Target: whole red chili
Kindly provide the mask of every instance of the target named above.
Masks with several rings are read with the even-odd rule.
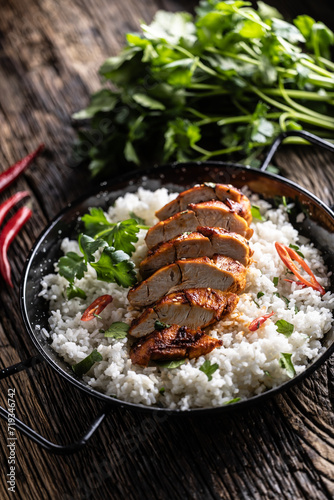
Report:
[[[93,301],[93,302],[84,312],[81,318],[81,321],[89,321],[93,319],[104,310],[104,309],[108,304],[112,302],[113,298],[111,295],[102,295]]]
[[[13,287],[11,279],[11,268],[8,259],[7,253],[10,245],[15,237],[24,225],[29,219],[31,217],[32,213],[31,209],[25,206],[20,208],[16,214],[7,222],[0,234],[0,272],[6,282],[9,286]]]
[[[31,195],[28,191],[19,191],[0,205],[0,227],[3,222],[8,212],[22,199]]]
[[[275,314],[276,313],[272,312],[271,313],[263,315],[255,319],[249,324],[248,329],[251,331],[255,331],[260,328],[261,325],[269,318]]]
[[[11,184],[32,162],[36,157],[44,148],[44,144],[41,144],[36,150],[20,160],[16,163],[8,168],[7,170],[0,174],[0,193]]]

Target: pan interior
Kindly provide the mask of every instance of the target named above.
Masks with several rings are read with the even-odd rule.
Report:
[[[288,201],[295,201],[297,210],[291,214],[290,220],[299,232],[309,238],[321,252],[328,268],[334,276],[334,218],[329,208],[305,190],[291,182],[274,175],[235,165],[215,162],[183,164],[161,167],[146,173],[138,173],[130,177],[99,187],[92,193],[68,207],[49,225],[36,242],[28,258],[21,286],[21,308],[26,328],[36,347],[58,373],[75,385],[97,397],[126,406],[140,406],[113,399],[93,389],[82,380],[76,377],[68,364],[50,348],[50,340],[43,335],[43,328],[49,330],[48,319],[49,315],[48,302],[39,296],[41,278],[54,271],[54,265],[62,254],[60,250],[61,240],[66,237],[75,238],[79,231],[80,224],[79,217],[88,211],[88,207],[99,206],[105,209],[126,192],[136,192],[140,186],[153,191],[161,187],[180,192],[198,183],[207,182],[219,182],[232,184],[240,188],[246,186],[266,200],[273,202],[275,198],[285,196]],[[334,327],[323,338],[323,350],[301,375],[277,388],[268,391],[247,401],[258,400],[287,387],[304,377],[327,358],[334,349]],[[304,220],[297,224],[296,215],[302,211],[306,214]],[[226,405],[223,411],[227,411],[236,405]],[[332,277],[330,290],[334,292],[334,281]]]

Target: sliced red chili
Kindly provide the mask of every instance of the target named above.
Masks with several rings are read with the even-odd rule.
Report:
[[[12,208],[21,200],[26,197],[30,196],[30,193],[27,191],[19,191],[0,205],[0,227],[3,222],[6,216],[11,209]]]
[[[294,275],[298,278],[299,282],[318,291],[323,295],[326,293],[324,288],[319,284],[313,273],[309,267],[300,255],[293,249],[287,246],[277,242],[276,241],[275,246],[278,254],[283,262]],[[310,281],[304,278],[300,273],[298,268],[293,261],[293,260],[299,263],[301,267],[305,270],[310,277]]]
[[[307,285],[306,284],[301,282],[302,281],[297,281],[288,279],[284,279],[284,281],[291,283],[294,283],[302,288],[306,288],[309,286]]]
[[[269,318],[275,314],[276,313],[272,312],[267,314],[266,314],[259,317],[254,320],[249,324],[248,329],[251,331],[255,331],[260,328],[261,325]]]
[[[11,279],[11,269],[7,253],[10,246],[12,242],[18,233],[31,216],[32,212],[30,208],[25,206],[20,208],[16,214],[7,222],[0,234],[0,272],[3,277],[5,281],[9,286],[13,287]]]
[[[36,150],[20,160],[16,163],[0,174],[0,193],[11,184],[32,162],[40,152],[44,149],[44,145],[42,143]]]
[[[93,301],[93,302],[84,312],[81,318],[81,321],[89,321],[93,319],[103,311],[108,304],[112,302],[113,298],[111,295],[102,295]]]

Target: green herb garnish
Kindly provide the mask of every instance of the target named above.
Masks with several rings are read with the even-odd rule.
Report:
[[[304,259],[305,258],[302,252],[300,251],[299,246],[291,244],[289,244],[289,247],[295,250],[298,255],[302,258]]]
[[[264,292],[261,291],[257,293],[257,297],[258,299],[262,297],[263,295],[264,297]]]
[[[293,365],[291,360],[292,354],[290,353],[280,353],[279,363],[282,368],[286,370],[289,377],[289,378],[293,378],[296,374],[295,369]]]
[[[162,387],[159,389],[159,392],[162,396],[165,392],[165,389],[166,388]]]
[[[177,368],[185,363],[186,360],[184,359],[180,360],[177,360],[164,363],[158,363],[158,366],[162,368],[170,369],[174,369]]]
[[[237,398],[234,398],[224,403],[226,405],[235,403],[241,400],[241,398],[239,397],[235,397]]]
[[[121,322],[114,322],[109,326],[107,330],[104,331],[104,336],[110,338],[118,339],[122,339],[126,337],[130,327],[127,323]]]
[[[265,221],[265,218],[261,215],[260,210],[260,208],[256,205],[252,205],[251,208],[251,213],[253,218],[261,221]]]
[[[88,372],[96,362],[102,361],[103,358],[101,354],[95,349],[88,355],[88,356],[78,363],[72,366],[72,369],[76,375],[80,377],[81,376]]]
[[[299,308],[296,306],[295,305],[294,310],[294,311],[296,315],[299,311]]]
[[[133,218],[139,226],[144,226],[148,229],[150,227],[145,225],[145,220],[137,215],[133,212],[130,212],[129,214],[132,220]]]
[[[219,367],[219,365],[217,363],[211,364],[210,360],[205,360],[204,362],[199,369],[200,371],[204,372],[207,376],[209,381],[213,380],[212,379],[212,375]]]
[[[158,320],[156,320],[154,326],[155,330],[156,330],[160,331],[166,328],[170,328],[171,325],[166,324]]]
[[[290,337],[294,330],[294,325],[290,323],[283,319],[279,319],[275,324],[276,327],[277,325],[277,332],[282,334],[286,336],[286,337]]]
[[[282,196],[282,202],[285,208],[287,213],[290,213],[291,211],[287,204],[287,200],[285,196]]]
[[[325,138],[333,136],[334,122],[331,106],[334,88],[331,52],[334,36],[330,29],[308,16],[298,16],[292,24],[281,19],[279,14],[261,2],[255,10],[248,2],[203,0],[197,8],[195,17],[188,13],[159,11],[150,25],[143,23],[139,34],[128,33],[126,37],[127,45],[119,54],[106,60],[99,70],[106,87],[92,95],[89,107],[73,115],[76,120],[90,120],[79,128],[79,140],[74,151],[77,164],[87,159],[92,174],[96,175],[103,170],[114,175],[124,170],[124,164],[139,165],[149,158],[157,163],[175,160],[209,159],[233,153],[248,153],[247,163],[255,159],[266,145],[270,144],[280,131],[308,129]],[[289,138],[289,142],[300,142],[299,138]],[[221,144],[218,149],[212,148],[213,144]],[[97,131],[99,140],[95,147]]]
[[[279,281],[279,277],[275,277],[274,276],[273,281],[274,286],[278,287],[277,286]]]

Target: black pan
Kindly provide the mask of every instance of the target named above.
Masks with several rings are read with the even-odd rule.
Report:
[[[83,446],[100,424],[112,407],[116,406],[130,410],[165,413],[179,416],[185,412],[141,405],[125,402],[96,391],[75,375],[71,369],[51,348],[49,342],[41,333],[41,328],[48,328],[48,303],[38,295],[40,288],[40,281],[43,275],[53,272],[53,264],[60,256],[60,241],[67,236],[71,237],[79,231],[78,216],[83,215],[91,206],[100,206],[106,209],[113,201],[126,192],[135,192],[141,186],[154,191],[161,187],[180,192],[196,183],[209,182],[230,183],[240,188],[246,185],[255,193],[270,201],[282,196],[294,201],[298,207],[297,213],[303,210],[306,216],[302,223],[297,223],[295,217],[291,215],[291,221],[300,233],[309,237],[321,251],[329,270],[334,274],[334,211],[305,189],[288,180],[265,171],[274,153],[284,138],[292,134],[283,132],[277,139],[271,148],[261,170],[257,170],[237,164],[221,162],[193,162],[164,166],[145,171],[138,171],[100,186],[92,193],[80,199],[64,209],[48,226],[37,240],[28,257],[20,290],[21,309],[25,326],[29,335],[38,351],[38,355],[26,361],[0,371],[0,380],[44,360],[60,375],[72,384],[93,397],[104,401],[105,405],[84,436],[76,442],[66,446],[61,446],[50,442],[25,425],[22,421],[16,420],[16,427],[41,446],[51,452],[59,454],[66,454],[74,452]],[[242,410],[252,404],[259,403],[284,390],[308,376],[334,352],[334,327],[323,338],[323,350],[309,365],[304,372],[278,387],[244,401],[216,408],[203,408],[187,410],[186,414],[209,414]],[[299,132],[293,134],[301,136],[316,144],[334,152],[334,146],[310,134]],[[0,416],[7,419],[9,413],[0,406]],[[334,291],[334,277],[329,290]]]

